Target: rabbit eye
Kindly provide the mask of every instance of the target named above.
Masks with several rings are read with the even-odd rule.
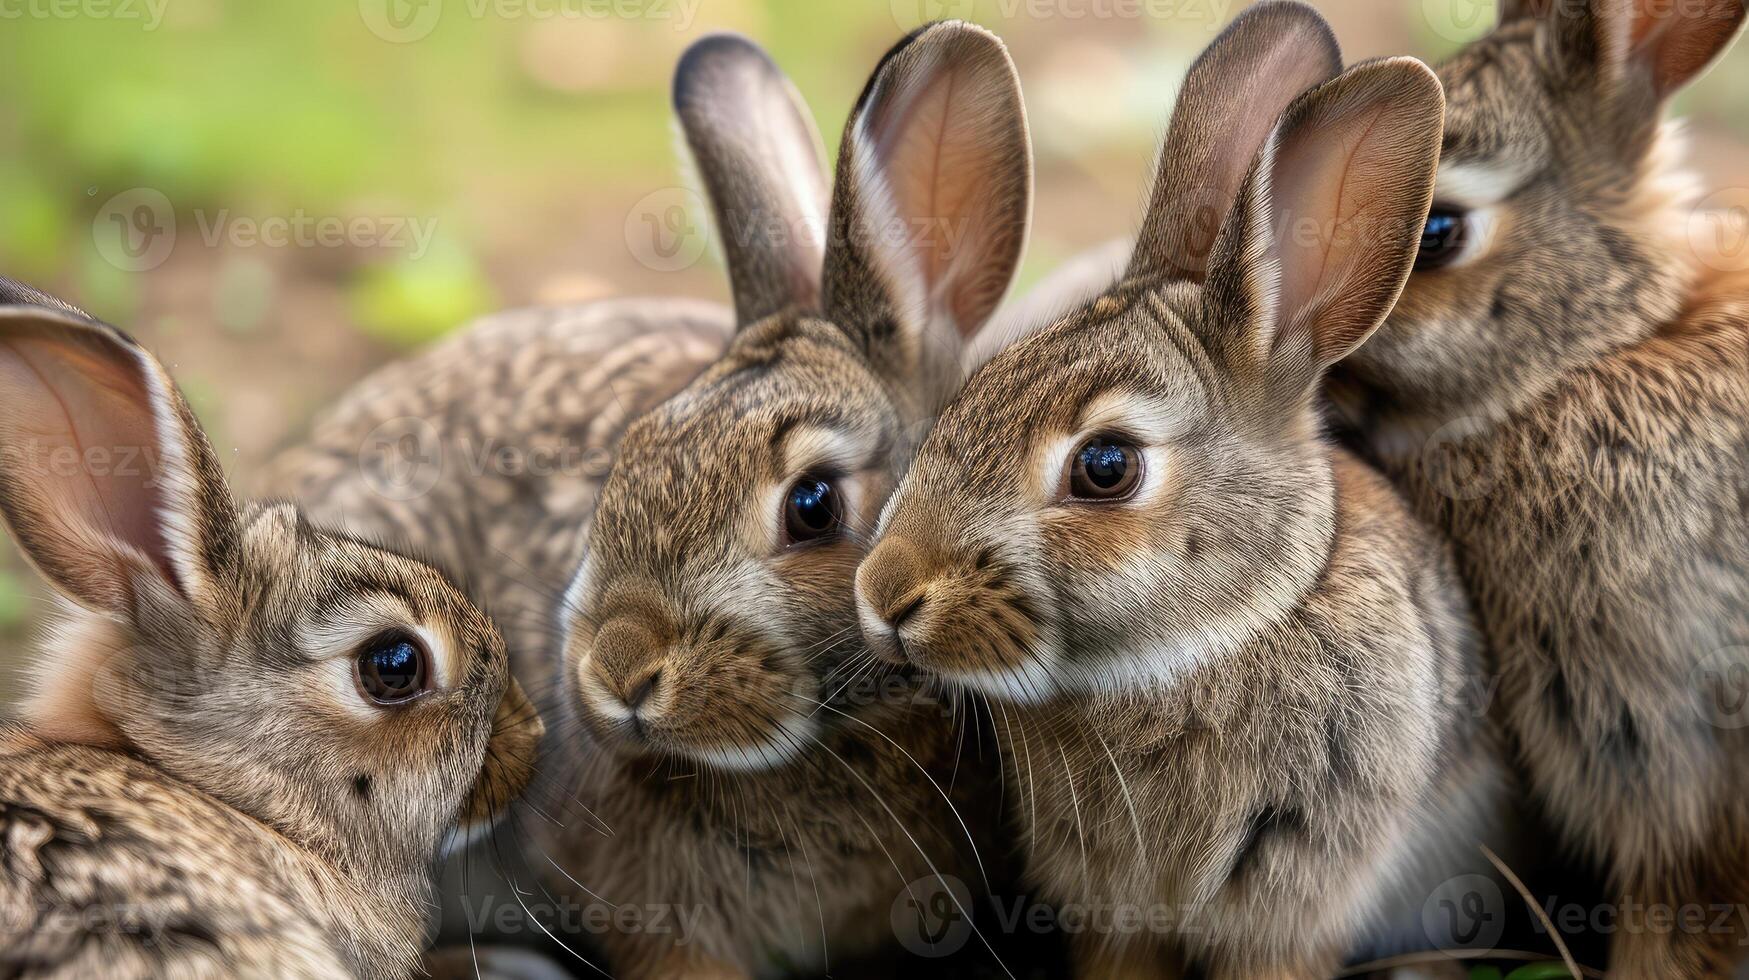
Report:
[[[1415,270],[1427,270],[1441,268],[1453,263],[1462,255],[1469,240],[1470,223],[1466,212],[1461,209],[1435,204],[1424,224],[1418,252],[1414,264]]]
[[[1071,499],[1090,501],[1118,501],[1133,495],[1142,474],[1142,456],[1135,445],[1119,439],[1099,435],[1084,442],[1070,460],[1069,495]]]
[[[804,476],[793,485],[785,497],[784,514],[785,533],[792,544],[823,539],[837,533],[842,519],[842,497],[828,480],[812,476]]]
[[[356,674],[359,690],[374,704],[389,706],[407,703],[425,692],[429,681],[429,657],[423,646],[415,639],[403,633],[391,632],[375,638],[362,648],[356,660]]]

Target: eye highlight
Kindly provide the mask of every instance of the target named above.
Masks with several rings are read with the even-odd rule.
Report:
[[[355,675],[359,690],[368,701],[379,706],[394,706],[408,703],[426,692],[430,683],[430,657],[424,646],[410,634],[398,631],[390,631],[375,637],[361,648],[355,662]]]
[[[1468,212],[1461,208],[1435,203],[1424,225],[1419,247],[1414,263],[1414,270],[1421,271],[1443,268],[1452,264],[1463,255],[1472,237],[1473,223]]]
[[[826,539],[838,533],[842,525],[843,507],[842,495],[830,479],[807,474],[791,486],[784,499],[783,521],[786,538],[793,544]]]
[[[1068,485],[1068,500],[1112,502],[1126,499],[1133,495],[1140,482],[1143,470],[1142,453],[1132,442],[1116,436],[1095,436],[1085,441],[1076,449],[1069,462]]]

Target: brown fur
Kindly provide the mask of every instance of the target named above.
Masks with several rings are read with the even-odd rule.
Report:
[[[1080,976],[1174,976],[1187,959],[1214,977],[1329,977],[1346,955],[1405,943],[1424,948],[1419,911],[1442,879],[1476,863],[1474,844],[1499,820],[1504,777],[1492,731],[1474,700],[1485,667],[1448,549],[1414,519],[1379,474],[1322,442],[1311,396],[1321,372],[1380,323],[1406,275],[1432,180],[1440,118],[1438,89],[1426,67],[1404,61],[1360,66],[1289,103],[1301,85],[1274,67],[1324,29],[1309,7],[1267,3],[1248,10],[1194,64],[1161,157],[1161,168],[1240,167],[1202,179],[1235,201],[1211,244],[1176,192],[1149,203],[1150,252],[1137,251],[1125,283],[988,363],[942,414],[883,516],[880,541],[858,572],[863,622],[875,647],[991,697],[1031,881],[1059,905],[1169,911],[1170,924],[1087,937],[1077,957]],[[1138,445],[1144,475],[1133,499],[1115,502],[1067,500],[1064,457],[1092,434]],[[1272,219],[1320,219],[1333,207],[1335,234],[1303,252]],[[1214,143],[1268,132],[1263,153]],[[1179,172],[1156,181],[1159,188],[1200,186]]]
[[[325,516],[418,545],[475,578],[508,632],[518,674],[549,694],[556,724],[539,803],[561,800],[560,825],[530,821],[533,862],[551,893],[706,912],[704,937],[606,935],[607,967],[618,976],[742,975],[785,962],[821,965],[892,937],[887,916],[909,882],[936,869],[984,887],[970,835],[991,862],[991,824],[968,746],[962,770],[950,706],[928,697],[913,678],[873,672],[857,641],[849,584],[871,524],[928,415],[956,382],[960,334],[978,329],[1017,265],[1030,189],[1029,153],[1011,66],[993,38],[960,25],[907,41],[878,74],[892,89],[862,102],[898,115],[882,132],[927,133],[908,118],[952,119],[942,151],[994,156],[973,185],[943,184],[939,209],[916,205],[879,178],[891,147],[871,147],[872,170],[845,172],[837,212],[867,219],[835,237],[824,232],[823,173],[805,109],[769,59],[744,39],[714,35],[688,51],[675,80],[675,108],[716,213],[740,323],[706,303],[618,300],[577,310],[507,313],[369,381],[318,426],[314,445],[285,456],[277,480]],[[784,476],[771,439],[794,423],[869,436],[847,533],[837,542],[773,553],[763,483]],[[395,461],[367,438],[375,427],[405,416],[424,420],[447,466],[427,494],[395,501],[373,490],[374,474]],[[644,745],[629,744],[574,700],[585,657],[607,696],[629,696],[662,665],[651,702],[666,709]],[[788,764],[745,773],[696,761],[689,751],[755,745],[776,713],[799,711],[820,728]],[[586,445],[612,472],[476,473],[456,465],[485,444],[518,446]],[[932,232],[914,255],[869,243],[868,236],[914,218]],[[958,315],[945,325],[913,306],[919,267]],[[584,556],[604,594],[561,598]],[[825,300],[822,275],[829,245],[840,271],[856,266]],[[686,655],[661,655],[682,640]]]
[[[891,911],[912,880],[942,874],[989,888],[979,851],[989,852],[995,824],[984,774],[961,757],[949,706],[921,697],[918,681],[876,668],[857,637],[851,582],[876,514],[909,457],[917,429],[956,382],[959,344],[986,321],[1018,262],[1030,190],[1025,127],[1012,66],[995,38],[965,24],[940,24],[919,31],[884,58],[846,128],[821,281],[803,284],[780,311],[745,321],[724,356],[677,395],[630,426],[601,494],[581,569],[569,592],[565,679],[586,741],[565,787],[614,838],[573,834],[546,842],[575,880],[612,903],[661,903],[708,910],[703,933],[682,949],[631,934],[602,937],[619,976],[740,975],[819,967],[892,938]],[[846,504],[842,530],[820,541],[784,543],[783,494],[807,473],[827,473]],[[790,213],[756,180],[712,184],[721,228],[747,213]],[[753,296],[737,277],[737,309],[767,310],[771,296]],[[950,158],[973,170],[931,169],[922,154]],[[760,249],[808,248],[808,243],[760,239]]]
[[[0,747],[0,972],[10,976],[406,975],[417,959],[432,856],[459,820],[488,823],[523,787],[541,723],[509,676],[504,643],[488,619],[435,568],[317,527],[289,504],[235,505],[198,422],[157,361],[122,334],[64,307],[0,306],[0,386],[9,400],[0,424],[0,512],[25,551],[67,598],[67,621],[50,639],[24,725],[5,731]],[[435,650],[431,691],[393,710],[372,706],[354,686],[352,663],[363,641],[386,626],[425,633]],[[69,464],[51,454],[67,440],[86,452],[138,450],[127,464],[87,455]]]
[[[1537,797],[1572,846],[1608,872],[1619,903],[1713,906],[1704,929],[1624,928],[1612,942],[1612,972],[1625,977],[1722,977],[1743,954],[1742,910],[1749,897],[1749,748],[1744,729],[1710,721],[1749,660],[1749,306],[1749,282],[1727,277],[1693,290],[1693,258],[1681,238],[1687,206],[1673,194],[1660,101],[1728,43],[1744,17],[1741,2],[1674,5],[1645,33],[1633,4],[1560,4],[1538,18],[1510,21],[1439,69],[1450,96],[1445,165],[1517,160],[1530,176],[1497,204],[1499,230],[1468,262],[1413,275],[1395,314],[1349,366],[1335,390],[1417,512],[1450,535],[1502,674],[1501,705]],[[1615,50],[1607,40],[1632,30],[1652,41]],[[1677,39],[1675,62],[1660,53],[1659,31]]]

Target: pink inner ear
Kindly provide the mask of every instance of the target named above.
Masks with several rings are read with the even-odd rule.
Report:
[[[1025,180],[1025,139],[1007,132],[1015,123],[1006,113],[1013,99],[1006,67],[997,56],[969,57],[960,62],[938,52],[939,62],[901,82],[912,90],[895,94],[887,110],[870,121],[874,154],[881,167],[894,208],[890,227],[869,229],[881,246],[910,254],[931,296],[946,287],[946,306],[963,332],[981,326],[1007,288],[1011,256],[1005,253],[1018,249],[1012,217],[1000,204],[1012,189],[1006,182]]]
[[[3,483],[7,508],[23,544],[43,569],[81,602],[107,604],[126,600],[127,584],[120,557],[131,551],[151,561],[171,583],[178,584],[161,527],[162,494],[153,477],[160,463],[152,399],[141,364],[123,348],[88,333],[53,325],[12,330],[0,343],[0,446],[7,451],[10,473]]]
[[[1437,82],[1424,67],[1382,63],[1351,70],[1310,97],[1299,117],[1284,125],[1270,167],[1271,242],[1280,277],[1276,287],[1280,316],[1271,344],[1307,344],[1316,360],[1325,366],[1348,354],[1369,335],[1390,309],[1413,258],[1428,203],[1438,151],[1442,100]]]
[[[1629,48],[1638,56],[1649,59],[1654,88],[1661,97],[1682,87],[1706,67],[1731,40],[1745,16],[1742,0],[1635,0]]]

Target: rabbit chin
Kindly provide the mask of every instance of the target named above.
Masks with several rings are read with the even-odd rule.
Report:
[[[1015,704],[1039,704],[1047,702],[1064,691],[1059,670],[1059,658],[1054,655],[1033,653],[1003,670],[938,669],[919,661],[919,666],[944,684],[960,688],[998,700]]]
[[[589,727],[596,742],[617,756],[628,759],[672,758],[688,760],[716,769],[734,772],[753,772],[778,768],[802,756],[822,730],[821,721],[813,716],[793,712],[771,723],[769,733],[751,743],[726,741],[714,744],[702,744],[698,740],[676,738],[673,733],[658,730],[637,734],[627,720],[597,717]]]
[[[778,734],[752,746],[734,744],[696,748],[688,751],[688,755],[696,761],[719,769],[740,772],[751,772],[778,768],[804,755],[808,743],[816,740],[821,727],[818,718],[794,714],[776,723]]]

